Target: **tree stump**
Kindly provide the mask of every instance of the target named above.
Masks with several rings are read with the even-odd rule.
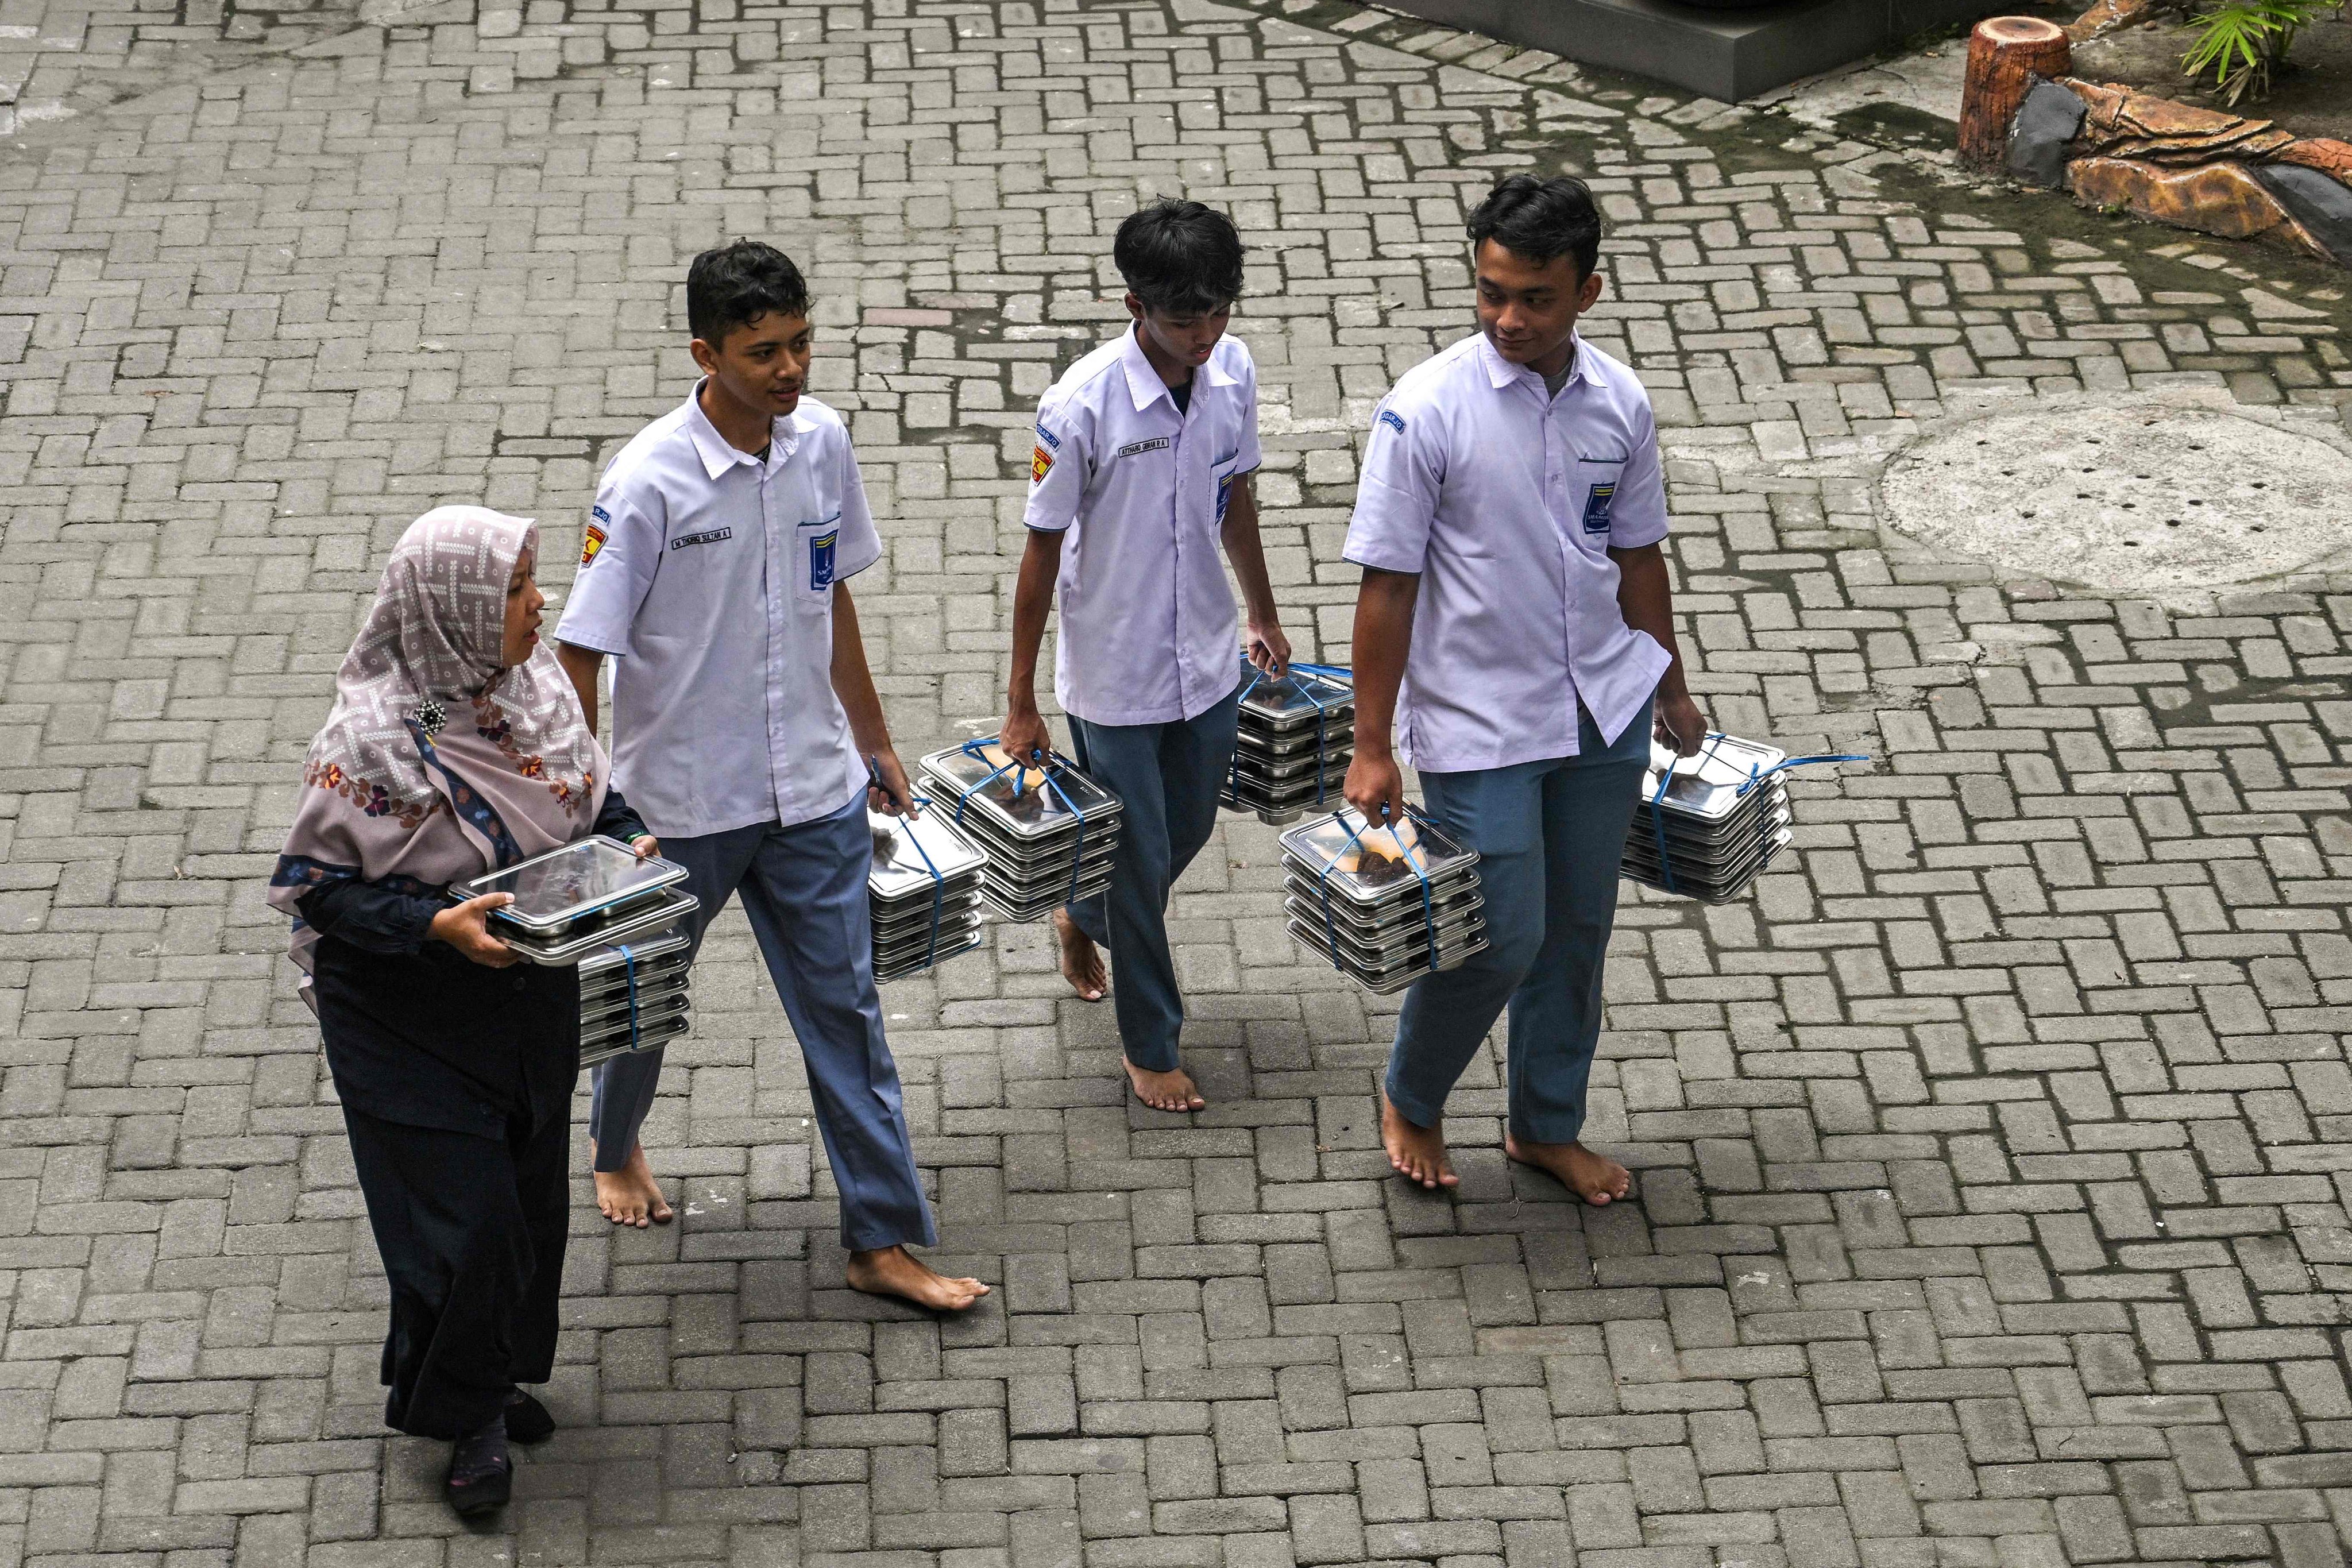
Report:
[[[2071,45],[2064,30],[2050,22],[2027,16],[1991,17],[1979,24],[1970,35],[1958,131],[1958,150],[1963,163],[1982,171],[1997,171],[2004,166],[2011,122],[2035,79],[2063,77],[2071,70]]]

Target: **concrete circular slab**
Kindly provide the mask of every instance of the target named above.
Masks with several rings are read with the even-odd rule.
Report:
[[[2268,578],[2309,566],[2347,547],[2347,509],[2352,509],[2352,455],[2333,442],[2239,413],[2141,399],[2119,399],[2000,412],[1958,422],[1898,452],[1881,480],[1887,518],[1895,530],[1937,550],[1983,559],[2008,571],[2123,596],[2207,588]]]

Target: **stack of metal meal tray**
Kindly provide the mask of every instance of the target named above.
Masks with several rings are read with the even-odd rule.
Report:
[[[602,944],[580,960],[582,1037],[581,1066],[587,1068],[616,1056],[658,1045],[686,1031],[689,1024],[688,939],[683,929],[674,927],[640,939]]]
[[[1220,797],[1226,807],[1255,812],[1264,821],[1280,826],[1296,821],[1308,810],[1337,805],[1352,752],[1354,699],[1350,684],[1308,669],[1293,668],[1277,680],[1255,670],[1244,655],[1242,661],[1247,687],[1238,709],[1235,756]]]
[[[977,947],[982,941],[980,891],[987,859],[937,808],[913,819],[868,811],[875,849],[868,879],[875,978],[877,984],[902,977]]]
[[[1711,735],[1697,755],[1685,758],[1655,742],[1621,866],[1623,879],[1715,905],[1738,899],[1791,838],[1791,815],[1784,773],[1777,771],[1790,759],[1783,750],[1727,735]]]
[[[1487,945],[1476,867],[1478,857],[1425,821],[1412,818],[1394,830],[1365,827],[1365,818],[1350,808],[1294,826],[1282,835],[1287,930],[1298,942],[1376,994],[1394,993],[1433,969],[1450,969]]]
[[[986,905],[1012,921],[1034,921],[1064,903],[1091,896],[1108,886],[1123,810],[1122,803],[1056,753],[1041,766],[1016,766],[994,745],[946,748],[921,759],[919,768],[929,782],[934,810],[949,817],[987,858],[979,886]]]
[[[453,902],[503,891],[514,901],[494,911],[487,928],[525,962],[544,966],[577,966],[581,972],[583,1064],[587,1065],[668,1039],[687,1027],[688,938],[680,922],[698,910],[698,901],[677,886],[688,876],[685,868],[656,857],[639,858],[625,843],[595,835],[448,889]]]

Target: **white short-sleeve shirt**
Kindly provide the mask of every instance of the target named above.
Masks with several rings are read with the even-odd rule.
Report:
[[[1505,360],[1480,332],[1407,372],[1376,410],[1343,555],[1360,565],[1421,575],[1415,616],[1395,722],[1398,754],[1419,770],[1456,773],[1576,754],[1580,702],[1612,742],[1639,711],[1672,661],[1656,640],[1625,624],[1617,599],[1621,574],[1607,551],[1656,543],[1669,530],[1653,414],[1645,390],[1631,369],[1580,339],[1570,378],[1553,396],[1538,373]]]
[[[1025,521],[1032,530],[1066,532],[1056,585],[1061,621],[1055,667],[1055,692],[1065,710],[1097,724],[1134,725],[1191,720],[1231,695],[1238,683],[1239,622],[1234,594],[1224,574],[1220,534],[1233,483],[1260,466],[1254,364],[1244,345],[1227,334],[1193,374],[1188,409],[1180,415],[1170,390],[1149,363],[1132,330],[1079,360],[1040,402]]]
[[[775,421],[766,462],[729,444],[700,409],[697,395],[639,433],[610,463],[599,486],[581,564],[555,633],[558,641],[618,657],[614,681],[614,780],[657,837],[693,837],[769,822],[789,826],[837,813],[864,785],[866,774],[831,683],[833,587],[878,560],[881,550],[846,429],[835,410],[804,396],[793,415]]]

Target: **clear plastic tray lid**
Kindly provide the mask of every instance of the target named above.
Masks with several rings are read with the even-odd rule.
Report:
[[[1052,769],[1010,766],[1005,756],[992,746],[970,752],[953,746],[924,757],[919,765],[939,785],[931,809],[953,820],[968,826],[977,812],[1014,837],[1026,839],[1077,830],[1081,815],[1089,834],[1098,823],[1105,825],[1120,811],[1119,802],[1066,760],[1057,757]]]
[[[598,834],[453,887],[450,894],[459,900],[501,892],[510,894],[514,901],[496,911],[497,919],[531,931],[558,932],[583,918],[619,905],[646,899],[685,879],[686,868],[656,857],[640,859],[625,843]]]
[[[986,864],[986,858],[935,805],[912,820],[868,810],[874,853],[868,885],[873,896],[888,900],[932,891],[942,884],[978,871]]]
[[[1418,901],[1424,879],[1433,885],[1475,864],[1478,858],[1426,820],[1409,819],[1393,829],[1368,827],[1362,816],[1350,807],[1292,827],[1279,837],[1283,848],[1318,887],[1359,902],[1385,901],[1408,893]]]
[[[1678,757],[1671,748],[1654,742],[1641,795],[1643,804],[1655,802],[1661,809],[1673,814],[1713,820],[1731,816],[1758,793],[1749,784],[1788,759],[1785,751],[1728,735],[1711,735],[1695,757]],[[1673,774],[1661,799],[1659,784],[1670,768]]]
[[[1328,723],[1352,715],[1354,692],[1348,683],[1293,669],[1278,679],[1255,670],[1245,654],[1240,658],[1244,683],[1256,675],[1240,706],[1245,722],[1254,719],[1274,729],[1287,729],[1297,725],[1312,725],[1320,712]]]

